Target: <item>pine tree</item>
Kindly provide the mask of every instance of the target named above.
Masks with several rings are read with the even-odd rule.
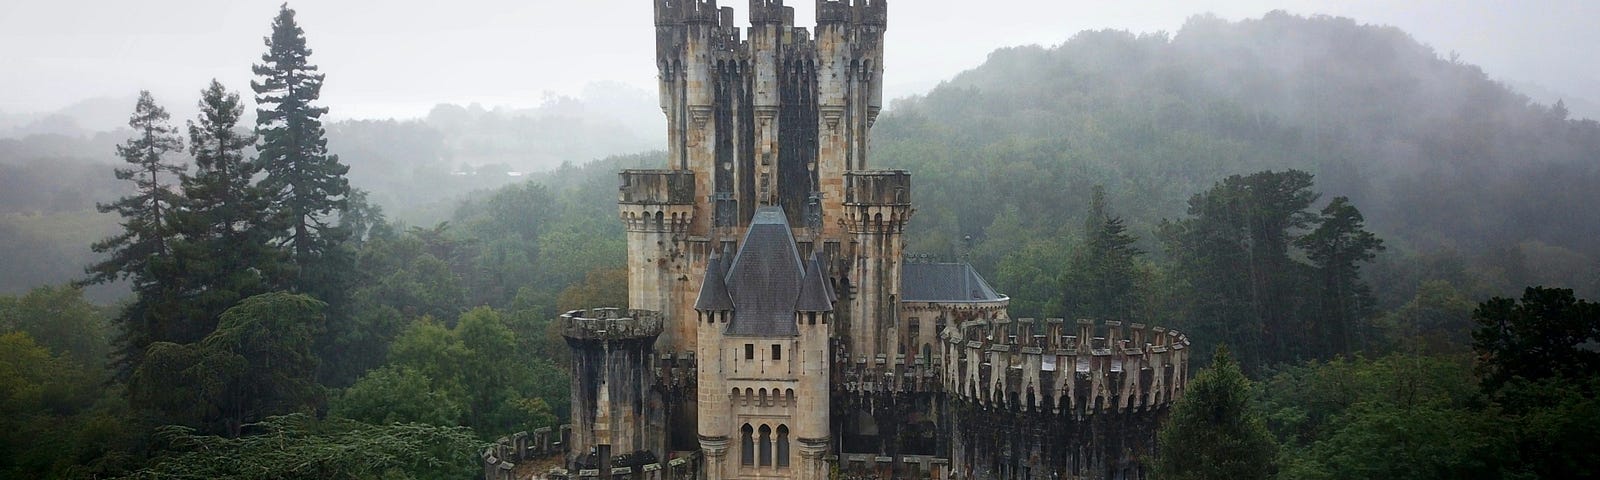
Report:
[[[1069,266],[1061,277],[1061,288],[1067,313],[1078,317],[1111,320],[1134,320],[1142,279],[1136,259],[1145,253],[1134,245],[1139,239],[1128,232],[1122,218],[1110,214],[1103,186],[1094,186],[1090,211],[1085,221],[1085,239],[1070,259]]]
[[[208,334],[215,326],[219,315],[240,300],[269,291],[283,270],[280,253],[269,244],[275,233],[270,222],[270,197],[252,181],[260,168],[246,157],[245,149],[255,142],[256,136],[239,131],[238,124],[244,111],[239,96],[214,80],[202,94],[199,119],[189,122],[190,151],[197,165],[194,176],[184,176],[182,183],[187,206],[175,222],[184,235],[177,248],[178,257],[188,278],[186,294],[197,314],[192,321]]]
[[[1188,387],[1187,393],[1174,404],[1171,416],[1158,433],[1158,456],[1155,462],[1155,478],[1166,480],[1248,480],[1268,478],[1276,452],[1276,444],[1250,399],[1250,383],[1225,346],[1218,347],[1210,368],[1199,373]]]
[[[135,110],[128,124],[138,134],[115,150],[131,167],[114,170],[115,178],[135,183],[135,193],[110,204],[99,204],[98,209],[103,213],[115,212],[122,217],[123,232],[96,243],[91,248],[97,253],[108,254],[109,258],[86,269],[89,276],[83,284],[107,283],[122,280],[130,281],[137,298],[120,313],[117,320],[121,325],[116,362],[119,376],[126,377],[150,343],[176,337],[181,327],[174,322],[183,306],[178,296],[180,288],[172,252],[175,233],[170,219],[182,200],[170,187],[184,166],[166,162],[165,155],[183,148],[182,140],[169,123],[170,115],[156,103],[148,91],[141,91]]]
[[[1313,275],[1320,291],[1317,316],[1321,317],[1319,329],[1324,347],[1323,356],[1347,353],[1360,346],[1362,335],[1360,322],[1374,315],[1375,301],[1370,288],[1361,279],[1360,264],[1372,261],[1378,252],[1384,251],[1383,241],[1364,228],[1364,216],[1346,197],[1336,197],[1320,214],[1318,227],[1310,233],[1296,240],[1296,245],[1302,249],[1313,265]]]
[[[258,105],[257,132],[261,138],[259,162],[267,175],[261,184],[273,197],[287,236],[282,238],[298,271],[294,289],[309,292],[317,289],[309,285],[328,274],[326,266],[318,263],[346,236],[338,226],[327,223],[329,215],[346,209],[350,188],[345,177],[348,167],[340,163],[338,157],[327,153],[325,134],[320,118],[328,109],[313,105],[319,98],[324,76],[308,61],[312,51],[307,48],[303,30],[295,22],[295,11],[283,5],[273,24],[272,34],[264,40],[268,50],[262,57],[263,63],[254,66],[254,73],[260,78],[252,83]]]

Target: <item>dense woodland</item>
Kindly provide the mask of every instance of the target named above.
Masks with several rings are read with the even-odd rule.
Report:
[[[873,167],[912,169],[918,213],[907,236],[913,253],[970,261],[1013,301],[1015,317],[1096,317],[1170,326],[1188,332],[1205,361],[1161,436],[1160,478],[1583,478],[1595,475],[1600,373],[1600,307],[1579,298],[1600,298],[1600,189],[1600,124],[1528,100],[1463,61],[1422,46],[1399,30],[1276,13],[1237,23],[1199,16],[1170,36],[1085,31],[1060,46],[1011,48],[923,96],[901,100],[877,123]],[[478,446],[500,435],[560,423],[568,412],[564,344],[551,331],[551,319],[563,309],[625,303],[624,240],[614,207],[617,169],[661,165],[659,152],[593,159],[596,147],[563,145],[557,120],[508,116],[471,108],[441,107],[425,120],[321,123],[320,73],[290,9],[277,17],[248,94],[214,83],[192,99],[140,99],[124,131],[0,140],[0,375],[0,478],[472,478]],[[571,162],[528,177],[506,176],[529,148]],[[162,103],[198,105],[195,118],[171,118]]]

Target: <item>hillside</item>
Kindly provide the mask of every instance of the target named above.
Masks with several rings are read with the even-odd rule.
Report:
[[[878,167],[911,169],[917,176],[919,206],[912,251],[949,255],[965,234],[978,240],[973,260],[987,272],[1036,236],[1074,235],[1094,185],[1106,185],[1113,206],[1156,253],[1152,230],[1159,221],[1183,216],[1188,198],[1228,175],[1298,168],[1316,174],[1317,190],[1328,196],[1349,196],[1366,214],[1371,226],[1393,246],[1385,261],[1442,253],[1506,273],[1497,283],[1507,287],[1549,282],[1595,289],[1594,265],[1600,254],[1600,214],[1589,207],[1600,201],[1600,123],[1568,119],[1560,108],[1536,104],[1461,60],[1443,56],[1397,29],[1363,25],[1349,19],[1271,13],[1260,19],[1233,22],[1198,16],[1173,35],[1137,35],[1113,31],[1082,32],[1058,47],[1020,47],[995,51],[984,65],[956,77],[925,96],[900,101],[877,125],[874,161]]]

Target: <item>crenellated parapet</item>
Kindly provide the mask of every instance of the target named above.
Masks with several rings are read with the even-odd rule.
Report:
[[[1005,319],[967,321],[942,333],[945,344],[943,363],[947,389],[958,398],[991,408],[1016,411],[1041,412],[1081,417],[1105,413],[1128,413],[1164,408],[1182,393],[1187,380],[1189,339],[1178,332],[1136,323],[1127,325],[1115,321],[1099,322],[1080,320],[1071,324],[1059,318],[1040,322],[1026,318],[1013,321]]]
[[[917,359],[909,363],[906,355],[897,355],[892,359],[884,354],[878,354],[870,358],[863,356],[850,357],[847,353],[836,358],[833,364],[834,372],[833,390],[837,393],[850,394],[869,394],[937,393],[944,390],[942,384],[942,360],[938,354],[929,358]]]
[[[716,0],[655,0],[655,22],[657,26],[665,26],[695,23],[716,23],[719,19],[719,13]]]
[[[817,15],[819,24],[836,23],[848,23],[860,25],[887,26],[887,0],[817,0]]]
[[[911,205],[911,173],[901,170],[862,170],[845,173],[844,224],[851,233],[902,233],[914,211]]]
[[[629,170],[621,173],[621,185],[619,189],[619,213],[629,232],[645,233],[680,233],[688,231],[694,220],[697,189],[694,172],[685,170]]]
[[[585,341],[590,340],[631,340],[652,338],[662,334],[664,320],[660,312],[614,308],[596,308],[598,309],[572,311],[561,316],[563,336],[571,340]]]

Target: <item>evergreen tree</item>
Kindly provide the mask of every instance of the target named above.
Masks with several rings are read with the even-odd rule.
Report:
[[[1180,325],[1192,335],[1236,346],[1246,368],[1299,357],[1308,325],[1300,317],[1305,266],[1290,257],[1290,251],[1299,233],[1314,225],[1318,218],[1308,208],[1319,196],[1313,191],[1311,174],[1292,170],[1284,172],[1265,171],[1247,176],[1232,176],[1189,201],[1191,218],[1162,224],[1161,233],[1190,302],[1188,324]]]
[[[1144,252],[1133,245],[1139,238],[1127,232],[1122,218],[1110,215],[1103,186],[1096,185],[1093,190],[1090,209],[1085,222],[1085,239],[1070,259],[1069,266],[1062,275],[1060,283],[1067,314],[1079,317],[1109,320],[1132,320],[1136,318],[1142,280],[1137,260]]]
[[[1250,383],[1225,346],[1219,347],[1209,369],[1200,372],[1190,384],[1187,393],[1173,405],[1172,415],[1158,433],[1158,456],[1155,462],[1155,478],[1166,480],[1247,480],[1268,478],[1277,447],[1263,420],[1252,403]]]
[[[181,338],[183,327],[173,320],[182,318],[179,281],[172,257],[172,245],[175,236],[171,218],[182,199],[170,187],[184,167],[167,161],[165,155],[183,149],[182,140],[169,123],[170,115],[156,103],[148,91],[141,91],[135,110],[128,123],[137,134],[115,150],[131,167],[115,169],[115,178],[135,183],[134,194],[97,207],[103,213],[115,212],[122,217],[123,232],[91,246],[96,253],[108,254],[109,258],[89,268],[86,284],[105,283],[128,279],[137,298],[121,312],[117,319],[121,326],[117,356],[118,376],[125,376],[138,361],[147,345],[154,341],[165,341]]]
[[[196,311],[195,323],[204,324],[206,333],[215,327],[218,316],[240,300],[269,291],[282,269],[280,255],[269,243],[275,234],[270,225],[270,197],[251,182],[260,168],[246,157],[245,149],[255,142],[255,135],[242,133],[236,128],[243,112],[239,94],[228,91],[214,79],[209,88],[203,90],[198,121],[189,121],[190,151],[197,165],[194,176],[184,176],[182,183],[187,206],[175,221],[186,237],[178,245],[178,256],[189,279],[187,293]]]
[[[258,105],[257,132],[261,138],[259,162],[267,175],[261,184],[273,197],[286,234],[284,239],[293,262],[299,269],[294,287],[301,292],[319,293],[313,284],[335,267],[320,264],[347,234],[327,221],[330,214],[346,209],[350,188],[345,176],[349,168],[327,152],[325,132],[320,119],[328,109],[316,106],[325,77],[308,61],[312,51],[307,48],[303,30],[295,23],[295,11],[284,5],[274,21],[271,35],[264,40],[268,50],[253,70],[259,78],[251,83]]]
[[[1359,323],[1375,314],[1375,300],[1370,288],[1361,278],[1360,264],[1374,261],[1377,252],[1384,251],[1383,241],[1364,228],[1364,216],[1346,197],[1336,197],[1321,213],[1318,228],[1295,241],[1313,264],[1315,280],[1321,290],[1316,316],[1321,317],[1320,329],[1325,356],[1347,353],[1361,346],[1367,330]]]

